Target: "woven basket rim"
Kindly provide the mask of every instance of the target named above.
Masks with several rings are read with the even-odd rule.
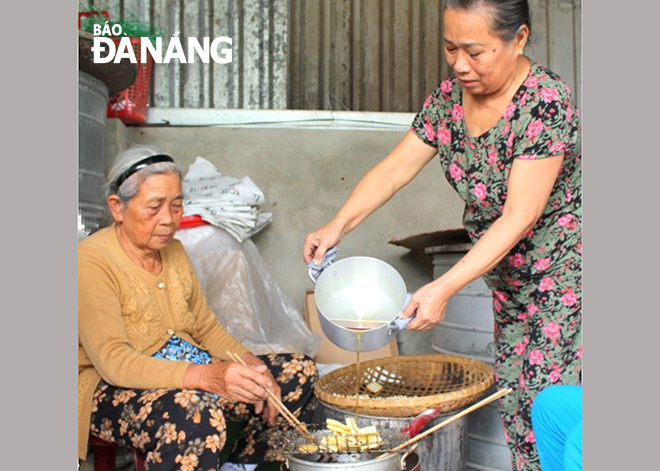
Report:
[[[399,398],[360,398],[358,412],[368,413],[364,411],[384,413],[388,416],[414,415],[430,407],[439,407],[445,412],[457,409],[477,400],[494,382],[493,368],[485,362],[461,356],[445,354],[429,354],[425,355],[410,355],[382,358],[361,362],[359,370],[363,371],[370,367],[385,367],[392,364],[398,364],[426,362],[460,364],[485,373],[484,379],[459,390],[423,396]],[[333,371],[319,379],[315,386],[315,392],[318,399],[332,406],[354,410],[356,401],[355,394],[340,394],[329,392],[324,390],[325,385],[355,369],[355,362]]]

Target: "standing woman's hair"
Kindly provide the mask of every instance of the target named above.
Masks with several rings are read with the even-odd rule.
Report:
[[[527,26],[531,35],[531,21],[528,0],[446,0],[445,4],[445,8],[449,8],[461,10],[474,10],[482,7],[486,7],[492,11],[492,28],[494,33],[503,41],[507,43],[514,39],[523,25]]]
[[[135,197],[142,183],[149,175],[175,173],[181,177],[181,171],[176,163],[168,161],[153,163],[133,173],[120,183],[117,188],[118,179],[129,169],[135,164],[147,158],[154,156],[164,156],[163,152],[157,148],[152,146],[137,145],[131,147],[117,156],[108,171],[106,186],[106,197],[115,194],[125,204]]]

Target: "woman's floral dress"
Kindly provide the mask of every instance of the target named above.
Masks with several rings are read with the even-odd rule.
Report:
[[[413,121],[412,130],[425,144],[437,147],[442,167],[447,179],[465,202],[463,221],[471,239],[475,244],[501,214],[506,199],[509,173],[515,159],[533,160],[564,154],[564,161],[544,212],[536,224],[497,266],[483,277],[493,293],[496,353],[496,380],[499,387],[512,387],[515,391],[502,399],[500,409],[505,425],[505,434],[512,451],[515,470],[540,470],[531,424],[531,403],[538,392],[551,384],[579,384],[581,379],[582,340],[581,335],[581,132],[578,113],[571,99],[569,88],[551,71],[532,61],[530,72],[496,125],[478,137],[469,136],[463,117],[462,89],[455,77],[445,80],[427,99]]]
[[[259,463],[284,460],[278,449],[272,447],[274,431],[284,431],[290,427],[280,414],[271,427],[254,413],[254,407],[241,402],[233,402],[206,391],[179,389],[130,389],[115,387],[101,380],[95,391],[93,402],[90,433],[106,441],[138,449],[146,454],[146,466],[151,471],[213,471],[219,469],[219,457],[226,443],[226,420],[246,423],[228,460],[235,463]],[[281,389],[283,403],[304,423],[311,423],[316,402],[313,395],[313,385],[318,377],[316,365],[313,360],[302,354],[271,354],[258,356],[268,367]],[[173,335],[154,357],[200,364],[209,364],[215,361],[207,352]]]

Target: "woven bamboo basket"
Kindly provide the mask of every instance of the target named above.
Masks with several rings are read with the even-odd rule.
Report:
[[[494,382],[493,370],[488,364],[473,359],[443,354],[401,356],[372,360],[359,364],[359,396],[356,402],[356,387],[357,369],[355,364],[338,369],[320,378],[315,387],[316,396],[322,401],[338,408],[364,414],[386,417],[412,417],[429,408],[438,408],[441,413],[448,413],[468,406],[477,401]],[[384,388],[375,394],[365,387],[373,381]]]

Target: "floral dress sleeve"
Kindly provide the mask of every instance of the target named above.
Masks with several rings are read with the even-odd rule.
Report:
[[[562,155],[573,140],[572,135],[577,129],[577,118],[572,101],[569,88],[562,81],[548,80],[543,80],[547,75],[536,83],[528,83],[527,99],[520,114],[521,118],[519,122],[519,139],[512,156],[524,160],[532,160]]]
[[[449,145],[451,138],[448,119],[452,118],[446,111],[453,87],[453,82],[449,79],[442,82],[439,87],[427,97],[421,109],[414,118],[411,129],[423,142],[440,150],[444,146]]]
[[[438,94],[438,90],[435,90],[432,94],[427,97],[422,108],[415,117],[412,124],[411,131],[415,133],[425,144],[436,147],[436,129],[438,113],[433,109],[437,107]]]

